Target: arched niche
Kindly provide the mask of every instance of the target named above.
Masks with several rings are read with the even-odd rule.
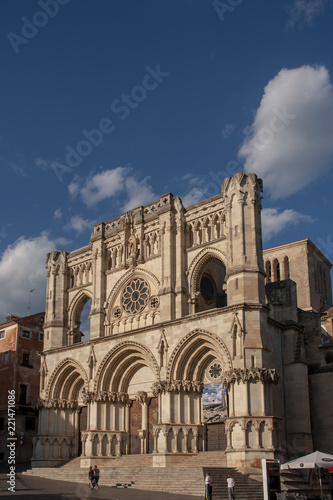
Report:
[[[227,306],[227,295],[225,290],[224,290],[226,282],[225,283],[226,269],[222,261],[213,256],[209,259],[206,259],[200,267],[197,280],[197,300],[195,310],[195,312],[199,312],[216,308]]]

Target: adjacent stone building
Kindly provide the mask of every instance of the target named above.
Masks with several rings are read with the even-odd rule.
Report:
[[[38,414],[33,405],[39,396],[40,364],[39,354],[43,349],[43,342],[44,312],[22,317],[8,314],[6,322],[0,324],[0,377],[1,381],[0,400],[0,460],[6,460],[8,456],[7,439],[9,437],[8,430],[14,430],[12,426],[8,429],[8,391],[15,391],[15,435],[17,439],[16,462],[25,462],[31,459],[33,448],[33,437],[37,436],[38,422]]]
[[[308,239],[262,252],[261,203],[262,181],[254,174],[239,173],[224,180],[220,194],[186,208],[180,199],[169,193],[147,206],[134,209],[109,222],[96,224],[88,246],[72,252],[54,251],[47,255],[47,286],[44,351],[41,362],[40,419],[38,436],[35,440],[33,464],[50,465],[81,455],[81,465],[85,466],[128,454],[152,454],[153,466],[164,467],[174,463],[181,455],[218,449],[225,453],[228,465],[246,468],[261,467],[261,458],[280,458],[312,452],[314,444],[323,440],[322,429],[312,426],[317,411],[312,402],[314,386],[317,398],[323,398],[327,388],[314,381],[312,369],[320,356],[321,331],[319,311],[331,305],[332,298],[329,277],[330,263]],[[223,402],[227,417],[211,423],[204,423],[201,391],[211,385],[225,387]],[[90,299],[90,340],[82,342],[80,327],[82,309]],[[321,451],[333,451],[333,438],[327,437]],[[331,415],[324,410],[320,417],[323,424]],[[299,296],[296,283],[299,278],[303,279]],[[319,280],[313,262],[322,270]]]

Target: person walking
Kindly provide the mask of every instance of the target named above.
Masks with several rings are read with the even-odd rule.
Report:
[[[100,471],[96,464],[94,467],[95,489],[96,487],[97,491],[99,488],[98,483],[100,476]]]
[[[212,500],[212,494],[213,480],[209,472],[206,473],[205,482],[205,496],[206,500]]]
[[[234,480],[229,473],[227,477],[227,482],[228,496],[229,500],[235,500],[234,489],[235,485],[235,481]]]
[[[90,466],[88,475],[89,483],[89,488],[92,489],[93,489],[94,485],[93,487],[94,476],[94,472],[92,468],[92,466]]]

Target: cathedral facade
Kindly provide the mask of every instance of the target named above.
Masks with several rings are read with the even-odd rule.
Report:
[[[320,342],[320,312],[297,304],[297,291],[292,272],[298,268],[287,251],[278,247],[264,258],[261,230],[261,203],[262,181],[254,174],[239,173],[224,180],[220,194],[186,208],[180,199],[169,193],[150,205],[134,209],[109,222],[96,224],[88,246],[72,252],[54,251],[47,255],[47,287],[44,346],[41,361],[40,398],[36,404],[39,411],[39,432],[34,444],[33,465],[50,466],[80,455],[82,467],[129,454],[151,454],[154,467],[165,467],[177,462],[181,456],[219,449],[225,455],[228,465],[246,468],[261,467],[261,458],[281,458],[289,454],[312,452],[316,437],[311,425],[310,377],[305,323],[310,324],[309,335],[319,335],[319,341],[313,340],[314,350]],[[318,259],[325,277],[324,301],[331,306],[330,264],[318,250]],[[90,301],[90,339],[83,343],[80,325],[82,309]],[[208,417],[203,405],[204,395],[210,395],[215,387],[223,389],[219,402],[208,398]]]

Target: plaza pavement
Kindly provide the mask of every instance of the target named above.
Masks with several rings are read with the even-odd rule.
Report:
[[[146,491],[128,488],[120,488],[107,486],[103,486],[103,481],[101,477],[100,490],[90,490],[87,484],[68,482],[60,480],[50,480],[45,478],[23,475],[19,471],[16,475],[16,485],[15,492],[8,491],[9,484],[7,482],[8,478],[5,469],[1,466],[0,475],[0,499],[7,498],[15,498],[15,500],[83,500],[87,499],[128,500],[177,500],[194,500],[198,497],[188,496],[185,491],[183,495],[176,495],[168,493],[152,491]],[[55,476],[58,469],[54,469]]]

